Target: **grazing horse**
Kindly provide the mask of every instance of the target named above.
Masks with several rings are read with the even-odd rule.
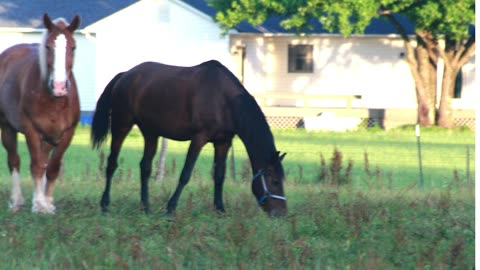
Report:
[[[10,207],[13,212],[17,211],[25,204],[21,190],[19,172],[20,160],[17,150],[17,133],[21,131],[25,136],[31,158],[30,170],[34,183],[34,188],[32,208],[32,212],[54,213],[53,195],[54,183],[58,175],[63,154],[69,145],[79,118],[79,101],[75,79],[72,72],[75,44],[73,33],[79,26],[80,20],[78,16],[74,17],[70,23],[61,18],[52,21],[48,15],[44,13],[43,22],[46,28],[41,44],[19,44],[6,49],[0,56],[0,123],[2,143],[8,154],[8,166],[12,179],[12,191]]]
[[[106,170],[106,185],[100,204],[105,213],[110,202],[110,188],[113,174],[117,166],[117,160],[122,143],[134,124],[138,126],[144,138],[144,154],[140,163],[141,175],[141,204],[146,213],[149,212],[148,189],[148,179],[151,174],[152,160],[156,151],[159,136],[180,141],[191,141],[178,185],[167,206],[168,215],[175,211],[181,192],[189,180],[196,160],[203,146],[210,141],[214,146],[214,207],[221,212],[225,211],[222,196],[227,154],[232,142],[232,138],[237,134],[245,145],[251,164],[254,176],[252,182],[252,191],[260,206],[270,215],[278,215],[285,214],[287,209],[283,188],[284,173],[281,162],[285,154],[281,155],[276,150],[272,133],[260,108],[256,102],[239,81],[229,70],[217,61],[209,61],[193,67],[171,66],[153,62],[146,62],[115,76],[106,87],[97,104],[92,124],[91,135],[93,146],[98,148],[105,139],[110,128],[112,136],[111,147]]]

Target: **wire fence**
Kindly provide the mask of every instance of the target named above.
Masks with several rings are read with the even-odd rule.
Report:
[[[299,133],[291,131],[274,130],[277,149],[288,154],[283,162],[287,182],[295,183],[322,183],[322,157],[325,163],[324,167],[330,170],[335,149],[341,153],[340,174],[348,174],[354,186],[388,187],[395,188],[415,185],[421,187],[421,181],[418,150],[415,134],[410,132],[348,133]],[[472,133],[453,133],[442,136],[427,134],[421,144],[421,157],[423,173],[423,184],[425,188],[449,187],[453,186],[472,187],[475,182],[475,142]],[[109,143],[104,144],[101,151],[93,151],[90,146],[89,129],[85,127],[86,131],[80,130],[65,155],[64,166],[65,178],[80,179],[84,181],[103,181],[106,161],[109,151]],[[139,181],[139,165],[143,152],[143,137],[135,129],[127,138],[120,153],[119,168],[115,175],[116,179],[128,179]],[[226,175],[228,180],[250,182],[252,174],[247,153],[241,141],[236,137],[229,155]],[[177,181],[190,142],[181,142],[169,141],[166,160],[166,181]],[[202,150],[195,167],[192,177],[211,181],[213,161],[213,145],[207,144]],[[19,150],[22,161],[22,177],[29,177],[29,155],[23,138],[19,137]],[[8,177],[5,150],[0,156],[0,177]],[[158,154],[154,161],[153,180],[157,172]],[[234,155],[233,162],[231,155],[232,151]]]
[[[389,151],[381,152],[365,150],[361,151],[353,149],[343,148],[339,146],[319,152],[313,151],[289,151],[284,163],[284,168],[288,181],[308,183],[320,183],[324,179],[323,175],[325,169],[330,173],[333,167],[337,167],[338,174],[350,176],[355,186],[396,187],[404,187],[414,185],[421,187],[449,187],[453,185],[465,187],[471,186],[475,183],[474,148],[470,145],[465,145],[462,153],[440,154],[433,149],[422,149],[422,158],[418,160],[418,154],[417,150],[405,151],[400,155]],[[243,165],[236,160],[235,174],[230,170],[230,177],[237,180],[243,180],[243,175],[249,175],[241,170],[249,170],[247,166]],[[235,155],[245,162],[244,154],[237,151]],[[337,160],[335,156],[335,148],[340,152],[341,160]],[[422,165],[420,168],[420,160]]]

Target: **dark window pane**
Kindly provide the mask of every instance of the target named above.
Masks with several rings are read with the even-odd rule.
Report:
[[[313,73],[313,45],[289,45],[288,50],[288,72],[309,73]]]
[[[462,74],[462,69],[460,69],[455,79],[454,92],[454,98],[461,98],[461,94],[463,81]]]

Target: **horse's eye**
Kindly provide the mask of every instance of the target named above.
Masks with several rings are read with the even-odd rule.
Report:
[[[76,46],[73,46],[72,49],[72,51],[75,51],[76,50]]]
[[[46,45],[45,47],[47,51],[50,51],[51,50],[50,46]]]

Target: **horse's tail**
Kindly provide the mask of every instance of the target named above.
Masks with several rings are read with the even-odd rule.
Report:
[[[91,137],[92,147],[98,149],[105,140],[109,131],[110,127],[111,100],[111,93],[115,84],[118,80],[123,74],[123,71],[114,77],[108,84],[99,99],[97,103],[95,112],[93,117],[91,131]]]

